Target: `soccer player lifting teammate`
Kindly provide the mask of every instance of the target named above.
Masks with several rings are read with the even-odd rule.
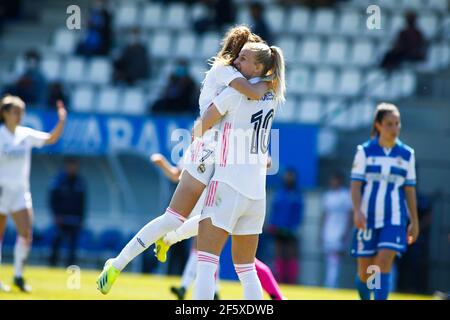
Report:
[[[120,273],[131,260],[148,248],[156,241],[169,232],[181,226],[194,208],[210,179],[214,170],[214,151],[216,147],[218,132],[216,128],[211,128],[202,138],[195,139],[190,146],[183,160],[183,171],[179,182],[165,213],[153,220],[143,227],[123,249],[117,257],[106,262],[104,268],[97,281],[98,288],[103,294],[107,294]],[[200,116],[204,114],[214,98],[227,86],[231,86],[251,99],[260,99],[273,84],[271,79],[252,84],[238,71],[231,65],[246,42],[262,42],[261,38],[255,35],[245,26],[238,26],[229,30],[222,42],[222,47],[214,61],[213,65],[206,75],[199,100]]]
[[[271,126],[276,112],[285,99],[285,69],[282,51],[277,47],[261,43],[246,43],[233,65],[253,83],[264,77],[270,76],[273,82],[271,88],[261,100],[250,100],[232,88],[227,88],[213,100],[212,106],[208,109],[194,129],[194,133],[201,135],[209,128],[219,122],[221,133],[221,143],[217,148],[216,155],[221,158],[216,161],[214,174],[209,184],[205,205],[200,218],[199,232],[197,244],[198,251],[197,277],[195,282],[194,299],[214,299],[214,278],[219,262],[219,256],[230,233],[232,237],[232,256],[236,272],[243,287],[245,299],[259,300],[263,298],[262,287],[255,268],[255,257],[259,236],[262,231],[266,209],[266,178],[268,155],[268,148]]]
[[[160,239],[155,244],[155,255],[159,261],[164,263],[167,257],[167,253],[170,247],[174,244],[198,235],[198,229],[200,217],[200,213],[204,205],[206,193],[204,192],[192,212],[189,219],[184,222],[180,227],[175,230],[170,232]],[[197,270],[197,248],[195,240],[190,254],[182,275],[180,287],[171,287],[171,292],[176,295],[179,300],[183,300],[188,289],[195,279]],[[262,287],[273,300],[281,300],[285,299],[282,294],[277,282],[270,268],[260,260],[255,259],[255,265],[257,273],[262,285]],[[164,156],[160,154],[152,154],[151,161],[161,168],[165,175],[174,182],[178,181],[181,174],[181,170],[180,166],[176,167],[172,166]],[[218,285],[216,285],[214,299],[218,299],[219,295]],[[216,275],[216,283],[219,280],[218,271]],[[268,168],[270,168],[270,156],[269,158]]]

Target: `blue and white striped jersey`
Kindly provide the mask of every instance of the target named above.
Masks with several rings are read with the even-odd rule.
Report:
[[[395,225],[406,225],[408,221],[408,211],[405,197],[404,186],[416,186],[415,158],[413,149],[397,139],[395,146],[389,150],[387,150],[379,145],[377,137],[358,146],[351,173],[351,179],[364,182],[362,192],[361,210],[367,219],[367,228],[380,228],[384,226]]]

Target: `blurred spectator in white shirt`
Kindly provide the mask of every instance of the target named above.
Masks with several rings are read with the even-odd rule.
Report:
[[[339,173],[335,173],[330,177],[328,190],[324,193],[322,201],[323,207],[323,213],[321,221],[321,239],[323,251],[325,255],[326,274],[325,277],[325,286],[331,288],[337,288],[342,255],[345,252],[346,238],[350,233],[349,231],[352,225],[352,208],[351,195],[348,188],[344,186],[343,176]]]

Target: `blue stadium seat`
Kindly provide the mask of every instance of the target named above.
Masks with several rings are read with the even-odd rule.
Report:
[[[327,64],[338,65],[345,65],[348,61],[348,49],[347,42],[342,38],[332,38],[327,44],[325,51],[325,61]]]
[[[302,34],[310,31],[311,27],[310,21],[311,20],[311,12],[308,8],[302,7],[296,7],[290,11],[289,16],[287,20],[287,31],[296,34]]]
[[[171,3],[166,10],[166,14],[163,20],[163,24],[165,28],[169,28],[177,30],[181,30],[185,29],[189,27],[188,14],[187,9],[185,4],[181,3]]]
[[[81,83],[85,81],[86,73],[86,64],[84,59],[79,57],[72,56],[66,60],[65,64],[63,68],[63,72],[62,77],[65,82],[72,83]]]
[[[348,68],[341,71],[340,78],[338,82],[338,88],[337,90],[340,95],[347,96],[353,96],[357,94],[362,84],[361,79],[361,74],[358,69]]]
[[[296,119],[297,99],[293,96],[288,96],[285,103],[280,109],[277,113],[275,120],[281,122],[294,122],[298,119]]]
[[[434,37],[436,34],[438,30],[439,24],[439,20],[437,16],[438,15],[422,13],[418,18],[417,22],[420,30],[424,33],[425,37],[429,39]]]
[[[323,61],[322,56],[322,42],[319,37],[309,36],[304,38],[301,42],[300,51],[300,57],[297,59],[303,63],[312,64],[318,64]]]
[[[132,27],[137,25],[139,20],[138,18],[138,14],[139,10],[138,10],[137,6],[130,4],[125,4],[115,10],[116,14],[114,18],[115,26],[119,28],[127,28]]]
[[[448,9],[448,4],[449,6],[448,0],[428,0],[428,4],[431,9],[436,10],[439,12],[446,12]]]
[[[184,58],[191,59],[195,57],[196,56],[196,52],[197,46],[196,48],[197,40],[196,35],[192,32],[187,31],[179,34],[176,40],[174,54],[175,57],[180,58]]]
[[[291,93],[300,94],[309,92],[311,87],[311,74],[308,68],[304,67],[297,67],[287,72],[287,85]]]
[[[76,44],[77,42],[77,33],[72,30],[68,30],[64,28],[60,29],[58,29],[53,35],[53,42],[52,46],[53,50],[57,53],[66,55],[74,53]]]
[[[61,77],[61,63],[60,59],[56,56],[46,56],[42,59],[40,67],[43,74],[47,81],[55,81],[60,79]]]
[[[372,64],[374,59],[373,60],[374,54],[373,56],[374,47],[371,41],[362,39],[360,40],[356,40],[351,49],[350,60],[349,62],[354,65],[361,66],[368,66]]]
[[[111,64],[109,59],[103,58],[93,58],[90,62],[88,69],[87,79],[90,83],[98,85],[105,85],[111,81],[112,73],[112,69]]]
[[[331,34],[334,32],[335,28],[335,12],[331,9],[326,8],[328,9],[318,9],[314,17],[312,30],[314,33],[321,34]]]
[[[171,55],[171,45],[172,41],[170,32],[164,31],[157,31],[153,36],[150,42],[149,43],[149,48],[148,48],[151,56],[155,58],[165,58]]]
[[[120,106],[122,106],[120,110],[122,113],[132,115],[143,115],[146,111],[146,107],[145,102],[146,102],[144,94],[142,90],[138,88],[130,88],[124,90]]]
[[[302,99],[301,99],[299,112],[298,117],[298,121],[306,123],[318,123],[320,120],[323,112],[322,107],[322,103],[320,99],[316,97],[307,97]]]
[[[94,91],[91,85],[83,85],[75,88],[71,97],[71,106],[72,110],[79,112],[90,112],[93,110],[94,98]]]
[[[285,27],[285,15],[284,10],[281,6],[275,5],[271,5],[265,8],[264,12],[265,20],[266,20],[272,32],[277,33],[282,33]]]
[[[364,22],[365,24],[365,20],[361,19],[361,16],[359,12],[355,10],[347,10],[342,12],[339,17],[337,31],[341,34],[347,36],[355,36],[360,32],[361,28],[366,26],[361,24]]]
[[[200,57],[207,59],[208,59],[214,56],[218,50],[220,45],[220,37],[217,33],[211,32],[207,32],[203,37],[200,48]]]
[[[332,68],[324,67],[317,69],[315,74],[313,82],[313,93],[321,95],[332,95],[335,91],[335,80],[336,76],[334,71]]]
[[[97,106],[97,110],[98,112],[107,113],[114,113],[118,112],[119,108],[120,89],[111,86],[107,86],[101,88],[99,93]]]
[[[276,40],[275,44],[280,47],[283,51],[284,57],[287,64],[291,63],[296,61],[296,56],[298,48],[298,44],[296,38],[293,36],[281,36]]]
[[[142,14],[141,16],[140,23],[141,27],[145,28],[146,29],[153,29],[159,27],[163,18],[163,6],[159,3],[147,3],[142,10]]]

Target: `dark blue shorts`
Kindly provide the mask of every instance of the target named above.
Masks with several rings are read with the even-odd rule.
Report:
[[[400,255],[407,250],[407,228],[404,226],[386,226],[378,229],[368,229],[362,230],[354,229],[352,242],[351,255],[355,257],[371,257],[376,255],[379,249],[388,249],[396,251]]]

